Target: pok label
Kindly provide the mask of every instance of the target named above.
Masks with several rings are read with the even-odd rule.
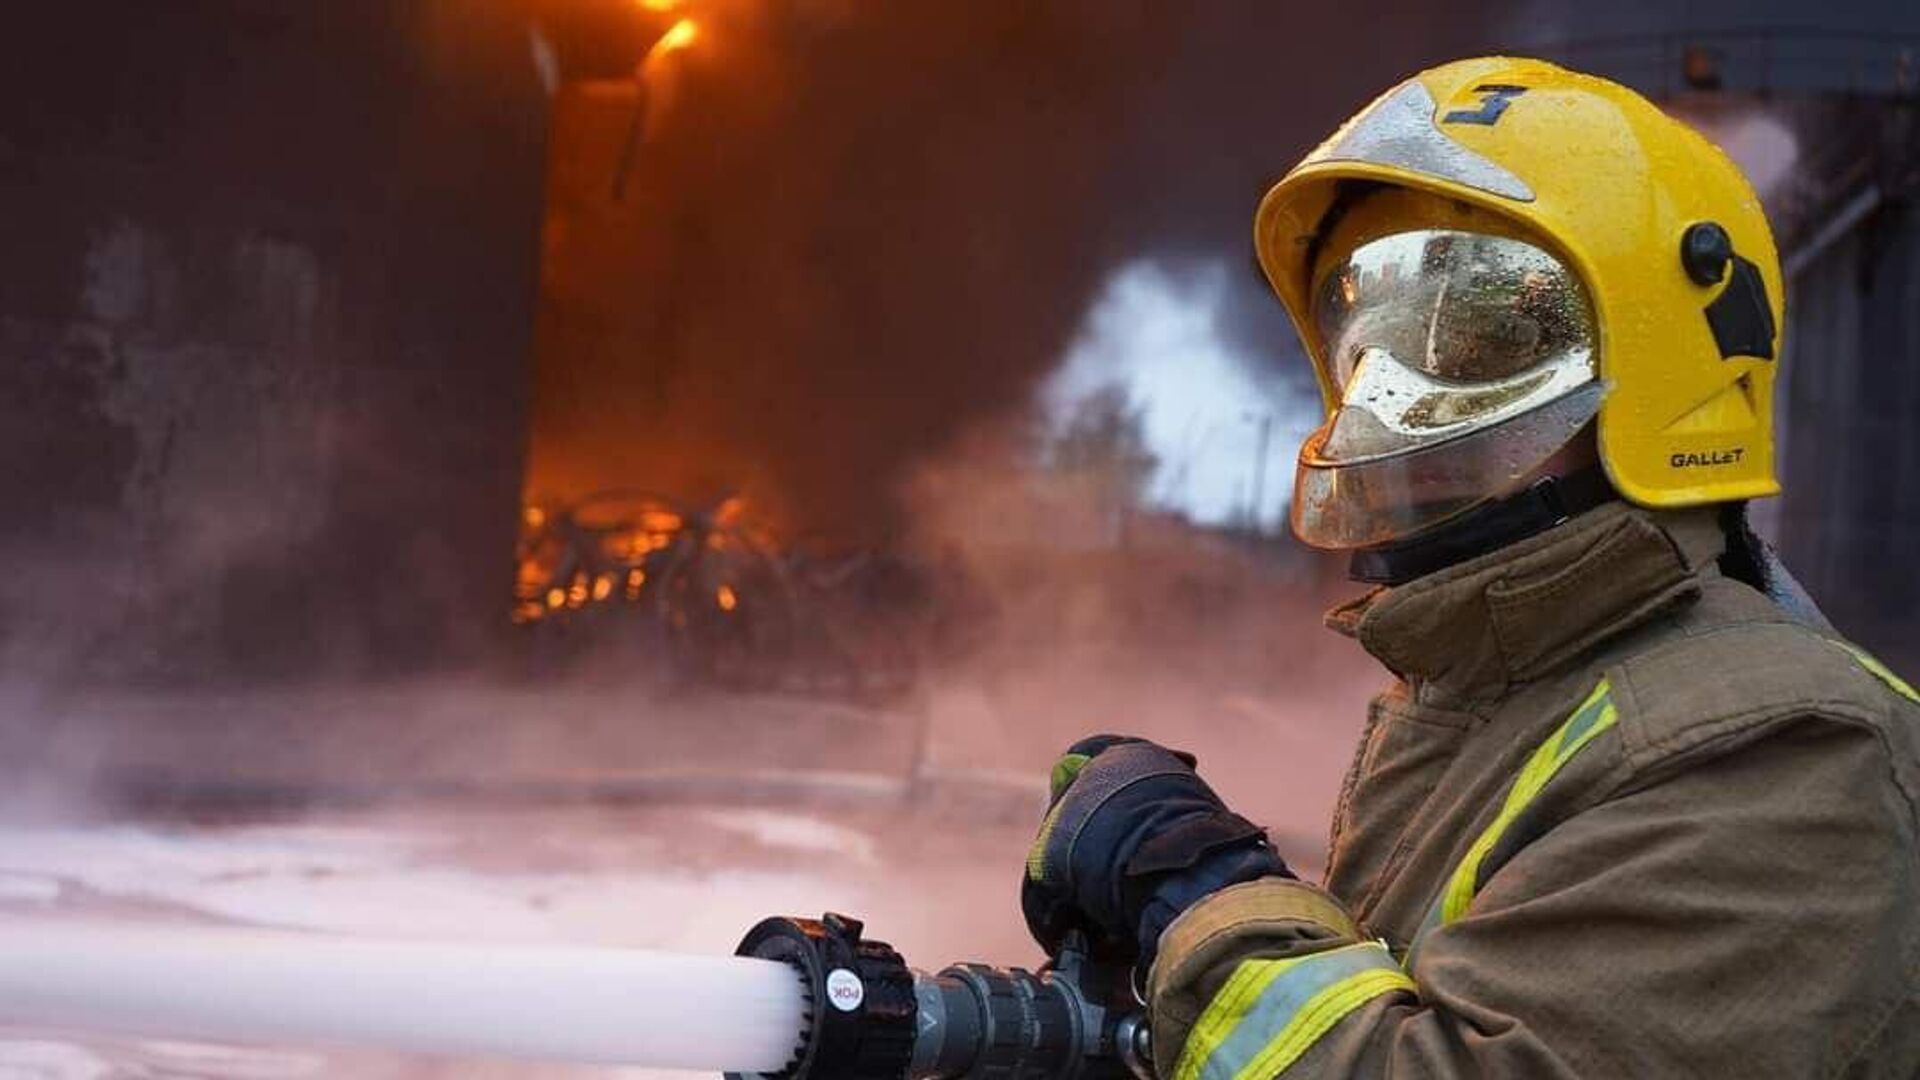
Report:
[[[831,970],[826,979],[826,992],[829,1002],[837,1009],[844,1012],[852,1012],[860,1007],[864,999],[864,986],[860,978],[851,971],[843,968]]]

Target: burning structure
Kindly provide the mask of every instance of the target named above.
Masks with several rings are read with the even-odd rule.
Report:
[[[787,547],[769,526],[754,520],[743,498],[731,497],[710,508],[690,508],[650,492],[612,490],[564,506],[526,508],[512,618],[543,646],[543,662],[578,659],[582,651],[602,646],[601,657],[643,670],[650,667],[676,680],[697,680],[731,687],[832,693],[865,700],[885,700],[907,691],[940,620],[939,591],[928,570],[893,554],[869,550],[829,557]],[[609,638],[625,655],[606,658]]]

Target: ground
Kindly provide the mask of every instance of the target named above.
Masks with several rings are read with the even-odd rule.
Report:
[[[503,810],[417,806],[307,813],[297,820],[201,825],[136,823],[24,826],[0,830],[0,912],[10,916],[213,921],[319,930],[353,936],[597,944],[724,955],[752,923],[771,913],[817,914],[830,908],[859,914],[924,967],[964,958],[1033,962],[1011,896],[1025,841],[1021,828],[973,823],[956,835],[941,835],[940,820],[880,807],[816,810],[735,805],[521,806]],[[640,1071],[451,1061],[277,1048],[232,1048],[164,1041],[84,1038],[16,1031],[0,1037],[0,1076],[76,1080],[115,1077],[508,1077],[633,1077]]]
[[[14,696],[3,705],[18,722],[0,731],[0,918],[113,918],[298,928],[352,936],[575,943],[723,955],[762,916],[847,911],[923,969],[963,959],[1032,966],[1039,961],[1019,919],[1016,890],[1051,755],[1078,733],[1124,726],[1197,751],[1207,774],[1237,808],[1272,827],[1278,845],[1303,873],[1317,872],[1326,822],[1361,717],[1365,686],[1347,667],[1302,658],[1271,676],[1299,691],[1282,697],[1248,680],[1198,679],[1173,669],[1154,679],[1041,676],[940,689],[910,707],[876,708],[743,696],[643,699],[619,685],[540,688],[441,684],[334,690]],[[348,1077],[358,1080],[634,1080],[647,1070],[429,1059],[353,1050],[229,1046],[12,1029],[0,1032],[0,1080],[89,1080],[203,1077],[242,1080]]]

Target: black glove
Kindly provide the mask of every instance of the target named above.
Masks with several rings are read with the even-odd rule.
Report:
[[[1099,958],[1149,967],[1161,932],[1193,902],[1230,885],[1270,875],[1294,876],[1268,842],[1264,830],[1231,812],[1194,771],[1195,758],[1138,738],[1099,734],[1075,743],[1053,768],[1051,804],[1031,850],[1022,889],[1022,910],[1034,938],[1053,956],[1069,931],[1083,931]]]

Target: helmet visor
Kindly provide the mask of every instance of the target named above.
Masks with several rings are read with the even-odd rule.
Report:
[[[1420,230],[1391,234],[1360,246],[1321,280],[1312,310],[1327,352],[1326,361],[1335,385],[1345,387],[1366,348],[1383,349],[1413,369],[1450,382],[1481,383],[1507,378],[1563,355],[1591,352],[1594,338],[1590,304],[1577,276],[1555,256],[1525,241],[1500,236],[1444,230]]]
[[[1403,453],[1344,463],[1330,462],[1319,453],[1328,434],[1327,426],[1310,436],[1300,456],[1290,512],[1294,533],[1310,545],[1340,551],[1373,546],[1406,538],[1443,523],[1514,489],[1581,430],[1597,413],[1605,384],[1592,382],[1543,405],[1492,424],[1471,437],[1445,441]]]
[[[1446,230],[1415,230],[1388,235],[1362,244],[1325,274],[1315,289],[1313,315],[1323,348],[1319,359],[1339,397],[1338,407],[1302,449],[1294,508],[1295,528],[1304,541],[1325,547],[1350,548],[1401,539],[1502,494],[1552,456],[1595,414],[1602,389],[1597,379],[1592,305],[1576,273],[1543,248],[1512,237]]]

